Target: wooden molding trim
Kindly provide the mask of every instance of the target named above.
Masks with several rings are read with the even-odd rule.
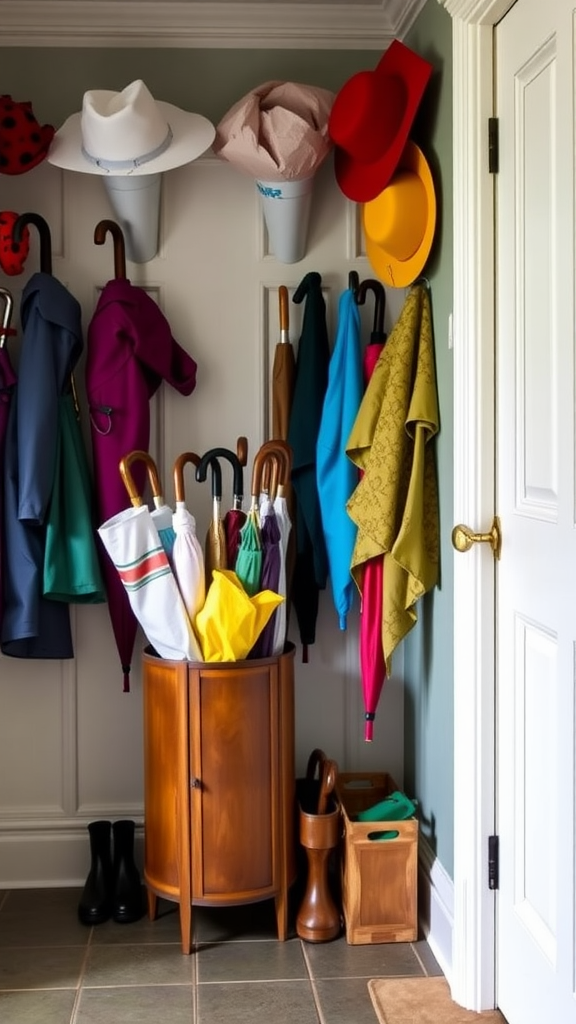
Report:
[[[279,2],[269,3],[233,3],[228,0],[102,0],[0,0],[1,46],[81,47],[86,46],[125,47],[336,49],[353,49],[382,50],[394,38],[403,38],[427,0],[382,0],[353,4],[340,0],[311,3]]]

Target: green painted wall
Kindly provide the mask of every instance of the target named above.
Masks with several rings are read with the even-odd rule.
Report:
[[[68,115],[81,109],[84,91],[95,88],[122,89],[133,80],[142,78],[155,97],[201,114],[216,123],[232,105],[249,90],[269,80],[292,80],[336,90],[357,70],[373,67],[378,58],[378,52],[292,50],[132,49],[13,49],[0,47],[0,91],[20,100],[31,99],[37,120],[59,126]]]
[[[419,621],[405,643],[405,787],[419,800],[422,817],[422,827],[445,870],[453,876],[454,803],[453,796],[453,554],[450,533],[453,525],[453,362],[448,340],[448,326],[453,300],[452,138],[452,20],[436,0],[429,0],[405,40],[408,45],[431,61],[435,70],[420,108],[412,136],[421,145],[430,163],[435,182],[438,205],[438,223],[433,252],[425,273],[430,281],[435,340],[436,364],[441,426],[436,445],[440,508],[441,554],[441,586],[424,598],[419,609]]]
[[[453,667],[452,644],[453,582],[450,534],[452,523],[452,447],[453,425],[452,390],[452,354],[448,348],[448,319],[452,306],[452,86],[451,19],[436,0],[429,0],[406,39],[406,43],[433,63],[435,70],[411,135],[422,147],[430,163],[437,189],[438,223],[433,252],[426,272],[431,284],[441,422],[437,446],[441,527],[441,586],[419,604],[419,622],[406,641],[405,785],[418,799],[422,808],[424,832],[430,839],[445,870],[453,874]],[[1,90],[19,100],[31,99],[37,120],[57,126],[70,114],[80,109],[84,92],[92,88],[121,89],[135,78],[143,78],[155,97],[203,114],[216,124],[230,106],[248,90],[270,79],[302,81],[336,90],[356,71],[376,66],[378,51],[213,50],[159,49],[0,49]]]

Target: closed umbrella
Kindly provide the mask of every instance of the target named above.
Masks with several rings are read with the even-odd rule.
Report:
[[[382,639],[382,624],[384,616],[383,598],[384,586],[383,578],[384,564],[382,555],[367,560],[359,571],[358,586],[360,595],[359,640],[360,667],[365,713],[364,738],[367,743],[373,741],[373,726],[376,711],[386,678],[386,667]],[[374,319],[370,338],[364,352],[363,366],[364,386],[367,386],[386,341],[384,330],[385,290],[381,282],[367,278],[358,286],[357,301],[359,305],[365,304],[368,290],[374,294]]]
[[[278,468],[277,483],[273,497],[273,505],[276,521],[280,535],[280,563],[277,589],[278,593],[287,598],[288,592],[288,565],[289,545],[292,529],[292,524],[286,496],[286,490],[289,485],[292,462],[292,454],[290,446],[286,442],[279,440],[265,442],[261,447],[261,451],[273,453],[276,457]],[[274,636],[272,650],[272,654],[276,656],[283,653],[287,631],[287,599],[283,604],[279,605],[274,616]]]
[[[247,465],[248,449],[247,437],[240,436],[237,440],[236,458],[239,464],[235,471],[233,506],[226,514],[224,518],[224,526],[226,538],[228,566],[233,569],[235,566],[237,554],[240,542],[240,535],[242,527],[246,520],[246,513],[243,508],[244,489],[243,476],[243,468]]]
[[[272,438],[286,440],[288,433],[290,413],[293,399],[296,365],[294,350],[290,340],[289,327],[289,312],[288,291],[286,286],[279,286],[279,309],[280,337],[275,349],[272,374]]]
[[[202,660],[202,652],[195,635],[166,552],[162,544],[153,518],[147,506],[142,504],[124,510],[106,521],[97,529],[110,561],[125,591],[132,610],[150,643],[160,657],[176,660]]]
[[[206,594],[204,554],[196,532],[196,519],[185,505],[184,476],[184,466],[190,463],[197,467],[201,458],[194,452],[185,452],[176,459],[173,472],[175,496],[175,509],[173,517],[173,525],[175,536],[171,558],[172,566],[184,603],[192,624],[204,604]]]
[[[202,648],[202,660],[209,662],[221,662],[241,660],[247,657],[276,607],[281,603],[282,598],[274,592],[264,590],[252,595],[247,594],[236,573],[230,570],[214,570],[212,585],[207,593],[205,605],[196,618],[196,627]]]
[[[129,453],[120,460],[119,467],[120,473],[133,506],[138,507],[144,503],[143,497],[138,492],[132,471],[134,463],[140,462],[145,465],[150,485],[154,505],[154,509],[151,514],[162,544],[170,559],[176,535],[173,526],[173,511],[166,503],[162,492],[163,490],[156,465],[149,453],[142,450],[136,450]]]
[[[221,515],[222,493],[222,476],[220,464],[217,458],[209,454],[202,457],[196,470],[196,479],[200,482],[206,481],[208,466],[210,466],[211,474],[212,498],[212,517],[207,533],[205,545],[205,563],[206,589],[208,590],[212,581],[212,574],[214,569],[227,569],[226,539]]]
[[[174,339],[167,321],[152,297],[142,288],[132,285],[125,275],[124,244],[121,229],[110,220],[96,225],[94,241],[100,245],[111,230],[114,238],[116,276],[103,287],[87,333],[86,388],[89,406],[96,503],[99,524],[125,509],[126,490],[118,471],[120,459],[133,450],[148,451],[150,438],[150,400],[164,380],[183,395],[191,395],[196,383],[196,363]],[[124,690],[129,690],[129,675],[137,624],[124,588],[112,563],[107,558],[102,560],[111,622],[124,676]],[[145,479],[145,467],[138,463],[134,468],[134,478],[137,490],[142,493]]]
[[[279,316],[280,334],[274,355],[272,375],[272,439],[287,442],[296,374],[296,360],[293,346],[290,338],[288,288],[282,284],[279,288]],[[290,590],[294,569],[296,555],[294,531],[290,535],[286,564],[287,591]],[[283,485],[283,495],[291,523],[295,521],[295,497],[289,476]],[[278,623],[280,613],[287,616],[288,610],[284,604],[274,620]]]
[[[262,548],[262,568],[259,588],[279,593],[279,587],[281,568],[281,535],[273,503],[276,489],[276,483],[280,469],[278,455],[272,451],[263,452],[260,448],[260,454],[264,454],[264,467],[272,462],[276,470],[270,473],[269,491],[264,494],[260,504],[260,537]],[[253,657],[270,657],[273,652],[275,625],[275,612],[260,635],[252,653]]]
[[[297,616],[303,652],[303,661],[308,661],[308,646],[314,642],[320,590],[326,588],[328,565],[316,479],[316,451],[318,434],[328,379],[328,368],[330,355],[326,322],[326,309],[322,289],[322,280],[319,273],[310,272],[303,278],[294,295],[294,302],[306,301],[296,364],[296,378],[289,425],[288,440],[293,452],[292,483],[296,499],[296,559],[291,590],[291,597]]]
[[[249,596],[254,596],[260,589],[263,559],[262,542],[261,537],[259,499],[261,489],[262,473],[264,461],[264,454],[259,450],[254,457],[251,487],[251,504],[247,514],[246,521],[241,531],[240,544],[237,555],[235,571],[243,587]]]
[[[358,478],[358,471],[346,454],[345,447],[362,399],[362,357],[360,339],[360,316],[354,289],[349,287],[339,298],[338,321],[334,350],[329,365],[328,384],[323,406],[317,445],[316,473],[323,528],[329,564],[333,600],[341,630],[346,630],[347,616],[352,604],[355,587],[350,571],[350,566],[357,529],[346,510],[346,504],[356,485]]]
[[[368,343],[364,351],[363,368],[365,387],[368,382],[384,346],[387,336],[384,330],[384,320],[386,304],[385,288],[380,281],[373,279],[367,279],[359,283],[356,294],[356,299],[359,306],[365,304],[368,291],[374,294],[373,324]]]
[[[13,299],[9,289],[0,288],[0,295],[4,303],[0,334],[0,538],[4,538],[4,525],[3,474],[6,436],[11,399],[15,388],[17,379],[12,366],[8,349],[6,345],[7,338],[16,334],[15,330],[10,326],[13,306]],[[0,622],[1,624],[4,605],[4,558],[3,543],[0,543]]]
[[[197,479],[205,480],[207,466],[212,458],[223,458],[231,463],[233,470],[233,507],[224,515],[223,523],[226,551],[226,563],[229,568],[234,569],[240,538],[240,531],[246,520],[246,513],[242,510],[244,493],[242,461],[244,457],[245,445],[245,438],[238,438],[237,451],[241,452],[241,456],[227,448],[221,447],[211,449],[203,455],[197,468]]]

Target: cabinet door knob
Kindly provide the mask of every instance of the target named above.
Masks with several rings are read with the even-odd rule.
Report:
[[[200,779],[196,777],[192,777],[190,781],[191,788],[196,789],[200,789],[201,787],[201,783]]]

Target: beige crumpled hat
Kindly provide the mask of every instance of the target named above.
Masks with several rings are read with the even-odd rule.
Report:
[[[292,82],[270,81],[250,91],[230,109],[217,126],[213,149],[216,154],[256,180],[271,247],[277,259],[286,263],[298,262],[305,254],[314,175],[329,153],[333,145],[328,132],[328,121],[335,95],[326,89]]]
[[[217,126],[213,149],[215,153],[255,179],[266,181],[292,181],[311,177],[318,169],[330,151],[333,145],[328,133],[328,121],[335,94],[323,88],[291,82],[269,81],[252,90],[230,108]]]

